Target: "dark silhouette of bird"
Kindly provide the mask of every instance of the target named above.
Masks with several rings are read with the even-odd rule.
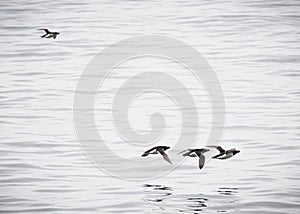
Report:
[[[57,32],[50,32],[48,29],[44,28],[43,29],[39,29],[37,30],[41,30],[45,31],[45,34],[40,37],[43,38],[45,37],[46,38],[51,38],[56,39],[57,35],[61,33]]]
[[[172,164],[171,160],[170,159],[166,153],[164,152],[169,149],[171,148],[167,146],[157,146],[155,147],[150,149],[146,151],[142,154],[142,157],[145,157],[149,155],[150,154],[161,154],[163,156],[164,160],[165,160],[171,164]]]
[[[220,146],[206,146],[209,147],[214,148],[218,150],[220,153],[212,157],[212,158],[217,159],[228,159],[232,157],[238,153],[240,152],[240,151],[234,148],[232,149],[226,150],[224,149]]]
[[[197,157],[198,155],[199,159],[199,169],[202,169],[204,167],[205,161],[205,156],[202,154],[210,150],[206,149],[202,148],[203,149],[188,149],[183,151],[177,154],[182,154],[184,156],[193,157]]]

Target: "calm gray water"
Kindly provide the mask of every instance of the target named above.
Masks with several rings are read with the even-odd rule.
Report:
[[[181,0],[169,2],[157,1],[101,1],[91,0],[74,3],[65,0],[49,1],[22,1],[10,0],[0,2],[1,21],[0,32],[1,56],[0,103],[0,213],[202,213],[300,213],[300,154],[299,150],[300,106],[300,5],[299,1],[207,1]],[[128,181],[111,177],[99,170],[86,158],[77,140],[73,122],[73,97],[78,78],[90,60],[104,48],[122,39],[145,34],[157,34],[179,39],[194,47],[209,61],[220,81],[224,93],[226,105],[226,118],[225,129],[220,144],[227,148],[238,147],[241,153],[226,161],[208,161],[203,170],[198,171],[197,160],[190,158],[174,171],[162,177],[146,181]],[[120,155],[129,158],[140,154],[146,149],[125,143],[116,134],[107,111],[100,111],[108,107],[117,87],[133,72],[144,70],[177,71],[158,59],[145,58],[126,63],[123,67],[127,72],[116,72],[103,86],[104,95],[97,100],[103,101],[104,107],[96,103],[100,110],[95,114],[99,129],[108,145]],[[172,107],[172,102],[161,95],[151,93],[135,101],[135,113],[141,117],[132,117],[133,128],[139,131],[149,131],[148,110],[160,109],[168,119],[166,134],[159,143],[172,146],[178,137],[178,111]],[[203,88],[179,72],[179,77],[188,84],[199,106],[200,119],[198,141],[205,141],[208,137],[210,120],[209,103]],[[44,27],[61,32],[56,40],[39,38],[42,32],[35,30]]]

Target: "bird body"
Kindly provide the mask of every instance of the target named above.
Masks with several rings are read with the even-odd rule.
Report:
[[[142,157],[145,157],[149,155],[150,154],[161,154],[163,156],[164,160],[165,160],[171,164],[172,164],[171,160],[170,159],[166,153],[164,152],[169,149],[171,148],[167,146],[157,146],[155,147],[154,147],[146,151],[142,154]]]
[[[45,34],[40,37],[42,38],[51,38],[56,39],[57,35],[61,33],[57,32],[51,32],[47,29],[45,28],[41,28],[43,29],[39,29],[37,30],[41,30],[45,31]]]
[[[205,156],[202,154],[210,150],[206,149],[203,149],[204,148],[200,149],[188,149],[183,151],[177,154],[182,154],[184,156],[193,157],[197,157],[198,155],[199,159],[199,169],[202,169],[204,167],[205,161]]]
[[[232,157],[238,153],[240,152],[240,151],[234,148],[232,149],[226,150],[224,149],[220,146],[206,146],[209,147],[214,148],[218,150],[220,153],[212,157],[212,158],[217,159],[228,159]]]

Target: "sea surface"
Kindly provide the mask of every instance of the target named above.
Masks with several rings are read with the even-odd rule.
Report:
[[[88,1],[47,0],[27,1],[9,0],[0,2],[0,149],[0,213],[196,213],[300,213],[300,207],[300,14],[300,2],[296,0],[214,1],[202,0],[148,1],[124,0]],[[114,177],[95,166],[85,154],[77,137],[73,117],[73,102],[76,86],[82,72],[95,55],[116,42],[140,35],[158,35],[178,39],[196,49],[209,62],[220,82],[225,99],[225,127],[219,144],[226,148],[237,148],[242,152],[227,160],[214,160],[208,159],[203,169],[199,171],[197,158],[187,158],[180,166],[164,175],[150,179],[134,181]],[[95,120],[100,134],[109,148],[121,157],[127,159],[138,157],[153,145],[175,145],[180,134],[181,126],[180,112],[170,97],[158,92],[144,93],[133,102],[128,114],[133,130],[146,134],[150,129],[149,116],[154,112],[161,112],[166,118],[165,134],[157,142],[143,146],[124,141],[115,129],[111,115],[111,104],[117,89],[130,77],[140,72],[153,71],[165,72],[173,75],[185,85],[197,104],[199,121],[196,143],[199,147],[205,144],[210,133],[212,112],[210,103],[204,87],[193,79],[192,75],[175,63],[158,57],[141,57],[124,63],[115,69],[97,92],[95,102]],[[61,32],[55,40],[39,37],[45,33],[38,28]],[[160,157],[162,163],[157,168],[169,164]]]

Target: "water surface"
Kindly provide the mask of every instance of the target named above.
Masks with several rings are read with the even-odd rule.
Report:
[[[299,167],[300,162],[299,143],[300,138],[299,127],[300,87],[299,83],[300,43],[300,5],[298,1],[199,1],[182,0],[169,2],[157,1],[90,1],[72,2],[63,0],[23,2],[13,0],[0,2],[1,34],[0,125],[1,129],[0,144],[0,213],[202,213],[255,213],[298,213],[300,208]],[[177,38],[196,48],[210,63],[218,76],[225,96],[226,108],[226,122],[221,144],[226,148],[235,147],[240,149],[241,153],[226,161],[209,161],[201,172],[197,169],[197,159],[188,159],[178,168],[166,176],[148,181],[132,182],[110,177],[91,164],[82,151],[76,137],[73,121],[73,97],[78,78],[89,61],[102,49],[119,40],[143,34],[156,34]],[[187,84],[199,107],[199,129],[198,142],[204,142],[209,134],[211,113],[204,89],[183,72],[157,59],[146,58],[124,64],[107,82],[97,100],[103,102],[103,106],[97,104],[96,116],[99,128],[107,143],[118,154],[128,158],[141,154],[144,148],[124,143],[111,128],[111,120],[105,112],[118,86],[130,75],[138,71],[155,70],[171,72]],[[147,116],[150,109],[160,109],[168,119],[166,135],[162,140],[161,144],[174,145],[178,136],[180,115],[171,101],[156,93],[146,95],[137,100],[134,106],[141,120],[133,119],[133,128],[143,132],[149,129]],[[42,32],[35,30],[44,27],[61,32],[57,39],[41,39]]]

